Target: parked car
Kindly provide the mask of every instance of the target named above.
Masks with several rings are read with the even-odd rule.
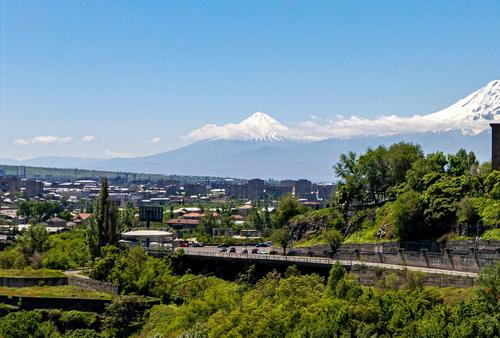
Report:
[[[189,243],[185,242],[181,242],[180,245],[180,247],[189,247]]]
[[[236,253],[236,249],[233,247],[232,246],[229,250],[229,253]]]
[[[227,248],[225,247],[221,247],[219,250],[219,252],[227,252]]]
[[[221,248],[226,248],[230,246],[224,243],[221,244],[220,244],[216,247]]]
[[[251,254],[257,254],[259,250],[256,248],[255,248],[251,250]]]
[[[247,249],[243,249],[241,253],[244,254],[248,254],[248,250]]]
[[[299,255],[298,251],[290,251],[285,255],[290,256],[297,256]]]
[[[270,253],[266,250],[258,250],[258,252],[256,253],[261,254],[268,254]]]
[[[271,255],[278,255],[279,254],[278,251],[274,250],[272,250],[268,253]]]
[[[255,245],[255,247],[260,248],[264,247],[268,247],[269,246],[264,243],[259,243]]]
[[[265,244],[269,247],[270,247],[274,244],[273,243],[272,241],[268,241],[263,244]]]
[[[193,242],[192,244],[191,242],[191,247],[204,247],[204,244],[200,242]]]

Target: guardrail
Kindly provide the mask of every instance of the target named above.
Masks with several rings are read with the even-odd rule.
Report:
[[[426,273],[468,277],[474,278],[478,276],[478,273],[449,270],[447,270],[410,266],[379,263],[350,260],[339,260],[328,258],[297,256],[269,255],[267,254],[249,254],[216,252],[199,250],[194,250],[187,248],[182,248],[185,255],[195,256],[218,257],[229,259],[254,260],[267,261],[281,261],[295,263],[304,263],[324,265],[332,265],[338,262],[342,265],[347,267],[358,266],[377,267],[395,270],[407,270],[418,271]]]

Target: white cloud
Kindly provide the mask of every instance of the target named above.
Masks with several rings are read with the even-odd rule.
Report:
[[[18,139],[14,140],[14,143],[18,145],[39,144],[56,144],[69,143],[72,141],[72,137],[66,136],[68,137],[62,137],[50,135],[45,135],[47,136],[38,136],[28,139]]]
[[[26,145],[30,143],[30,141],[29,140],[21,139],[17,139],[13,141],[15,142],[14,143],[17,145]]]
[[[156,137],[152,138],[150,141],[149,139],[149,143],[156,144],[160,143],[162,139],[159,137]]]
[[[95,137],[90,135],[86,136],[83,136],[81,139],[82,142],[91,142],[95,141]]]
[[[115,158],[124,158],[131,157],[131,154],[127,153],[114,151],[109,149],[106,149],[104,152],[107,156]]]

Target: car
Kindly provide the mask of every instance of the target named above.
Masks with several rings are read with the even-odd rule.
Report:
[[[233,247],[232,246],[229,250],[229,253],[236,253],[236,249]]]
[[[279,254],[278,251],[274,250],[272,250],[268,253],[271,255],[278,255]]]
[[[180,245],[180,247],[189,247],[189,243],[185,242],[181,242]]]
[[[225,247],[221,247],[219,250],[219,252],[227,252],[227,248]]]
[[[216,247],[221,248],[226,248],[230,246],[224,243],[221,244],[220,244]]]
[[[269,246],[264,243],[259,243],[255,245],[255,247],[260,248],[264,247],[268,247]]]
[[[268,254],[270,253],[266,250],[258,250],[258,252],[256,253],[261,254]]]
[[[244,254],[248,254],[248,249],[243,249],[241,253]]]
[[[192,244],[191,242],[191,247],[204,247],[204,244],[200,242],[193,242]]]
[[[259,250],[255,248],[251,250],[251,254],[257,254]]]
[[[274,244],[273,243],[272,241],[268,241],[263,244],[268,245],[266,246],[270,247]]]

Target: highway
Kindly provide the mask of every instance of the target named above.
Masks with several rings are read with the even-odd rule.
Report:
[[[229,259],[253,260],[280,261],[315,264],[322,265],[332,265],[338,262],[344,266],[361,265],[361,266],[376,267],[393,270],[405,270],[421,272],[431,274],[458,276],[473,278],[477,277],[478,273],[460,271],[410,266],[370,262],[351,260],[339,260],[323,257],[292,256],[259,254],[246,254],[242,253],[243,247],[236,247],[236,253],[220,252],[219,248],[215,246],[206,246],[204,247],[191,247],[181,248],[186,255],[214,257],[221,257]],[[258,248],[268,251],[274,250],[282,253],[281,249],[268,247],[270,248]],[[253,246],[248,246],[248,252],[252,252]]]

